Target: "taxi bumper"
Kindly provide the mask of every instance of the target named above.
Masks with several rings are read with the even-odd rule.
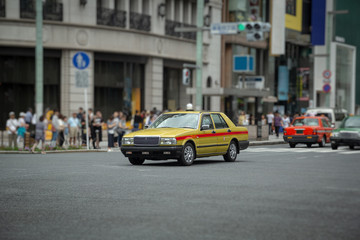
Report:
[[[249,141],[245,140],[246,141],[239,141],[238,144],[239,148],[237,149],[242,150],[243,150],[247,149],[249,145]]]
[[[174,159],[178,159],[181,155],[183,148],[183,146],[160,146],[148,147],[128,146],[121,146],[121,151],[125,157],[129,157],[142,158],[152,160],[159,160]]]
[[[356,145],[360,146],[360,138],[344,138],[334,137],[330,137],[330,140],[332,144],[343,145]]]
[[[284,141],[288,143],[317,143],[319,138],[319,136],[317,135],[285,135],[287,136],[283,136]]]

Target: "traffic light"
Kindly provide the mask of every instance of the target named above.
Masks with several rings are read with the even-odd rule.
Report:
[[[190,71],[188,68],[184,68],[183,71],[183,84],[185,85],[189,85],[190,83],[190,74],[191,76]]]
[[[238,32],[246,31],[247,40],[250,41],[256,41],[263,40],[263,33],[265,32],[269,32],[271,27],[272,26],[268,23],[260,22],[241,22],[239,23],[238,24]]]

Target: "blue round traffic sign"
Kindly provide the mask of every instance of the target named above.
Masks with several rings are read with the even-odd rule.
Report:
[[[86,53],[82,52],[78,52],[74,55],[73,60],[73,64],[76,68],[81,70],[85,69],[89,66],[90,60],[89,56]]]
[[[331,85],[329,84],[324,84],[323,89],[323,90],[325,93],[329,93],[331,90]]]

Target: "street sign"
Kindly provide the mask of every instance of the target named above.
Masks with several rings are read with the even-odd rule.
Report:
[[[327,70],[323,71],[323,77],[326,79],[330,79],[331,75],[331,71],[330,70]]]
[[[89,75],[87,71],[76,71],[75,76],[75,86],[78,88],[88,88],[89,86]]]
[[[239,23],[235,22],[233,23],[212,23],[210,28],[211,34],[237,34],[238,32],[238,27]]]
[[[233,58],[233,72],[253,72],[254,70],[254,57],[249,55],[244,55],[238,56],[240,55],[234,55]]]
[[[86,69],[89,66],[90,60],[89,56],[86,53],[82,52],[77,52],[74,56],[72,61],[74,66],[74,67],[80,70]]]
[[[324,84],[323,89],[323,90],[325,93],[329,93],[331,90],[331,85],[327,83],[328,84]]]
[[[240,88],[257,89],[264,89],[265,85],[264,86],[265,81],[264,80],[264,76],[245,76],[245,81],[244,81],[242,76],[241,75],[238,79],[238,83],[237,87]]]

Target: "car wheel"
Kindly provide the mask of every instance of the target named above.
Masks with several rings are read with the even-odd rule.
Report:
[[[332,142],[331,147],[333,150],[337,150],[338,149],[338,145],[334,143],[333,144]]]
[[[129,162],[133,165],[142,165],[144,163],[145,159],[139,158],[135,158],[131,157],[130,159],[129,157]]]
[[[231,141],[228,149],[226,154],[222,156],[226,162],[234,162],[236,160],[237,154],[237,150],[236,143],[233,141]]]
[[[326,137],[324,136],[319,144],[319,147],[324,147],[326,143]]]
[[[295,148],[296,144],[294,143],[289,143],[290,148]]]
[[[311,148],[312,144],[308,143],[309,144],[306,144],[308,148]]]
[[[182,153],[179,159],[178,160],[179,163],[184,166],[190,166],[193,162],[195,158],[195,153],[193,145],[190,143],[186,143],[184,146]]]
[[[349,148],[353,150],[354,149],[354,145],[349,145]]]

